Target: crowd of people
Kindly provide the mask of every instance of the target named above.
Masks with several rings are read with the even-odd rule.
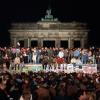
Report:
[[[20,68],[20,66],[24,66],[24,64],[30,64],[28,63],[35,64],[41,64],[43,65],[43,69],[45,69],[49,64],[49,68],[50,67],[54,66],[56,69],[57,63],[58,65],[62,63],[71,64],[69,63],[79,65],[90,63],[91,64],[100,64],[100,48],[87,48],[89,49],[81,48],[72,48],[68,49],[67,47],[67,49],[61,48],[51,48],[43,47],[39,48],[41,47],[28,48],[24,48],[16,47],[18,48],[12,47],[8,47],[10,48],[5,47],[4,48],[0,48],[0,64],[1,66],[4,65],[9,69],[10,66],[12,69],[16,69],[16,67]]]
[[[0,100],[100,100],[100,73],[93,74],[93,75],[81,73],[71,73],[69,74],[61,72],[60,73],[50,72],[44,72],[40,71],[42,72],[30,72],[26,73],[22,72],[23,73],[16,73],[12,74],[7,72],[5,73],[1,73],[0,76]]]
[[[36,47],[32,48],[8,47],[10,48],[4,47],[4,48],[0,48],[0,96],[0,100],[100,100],[100,72],[99,72],[92,74],[80,73],[82,72],[76,73],[77,72],[69,73],[64,73],[63,71],[58,73],[54,72],[49,72],[43,71],[35,72],[31,71],[27,73],[21,71],[12,73],[9,71],[4,71],[3,72],[4,68],[15,70],[18,69],[23,68],[25,64],[42,64],[44,70],[48,65],[51,69],[53,66],[56,70],[57,65],[59,68],[62,63],[67,64],[79,65],[86,64],[100,64],[100,48],[87,48],[89,49],[81,48],[72,48],[68,49],[60,48],[54,48],[40,47],[42,48]]]

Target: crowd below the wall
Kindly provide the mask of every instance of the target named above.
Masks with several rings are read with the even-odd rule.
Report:
[[[60,73],[50,72],[44,72],[40,71],[42,72],[33,72],[23,73],[25,72],[18,73],[14,73],[12,74],[8,72],[2,73],[0,73],[0,100],[100,100],[100,73],[91,74],[77,73],[69,73],[69,74],[61,72]]]

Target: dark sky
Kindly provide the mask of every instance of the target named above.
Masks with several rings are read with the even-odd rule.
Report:
[[[99,31],[99,11],[99,6],[100,6],[98,2],[95,1],[97,0],[0,0],[0,44],[7,45],[9,44],[9,34],[7,30],[10,28],[10,23],[13,22],[35,22],[41,19],[41,17],[44,17],[46,9],[49,7],[47,6],[51,6],[52,10],[52,14],[56,17],[61,21],[69,22],[70,21],[79,21],[88,23],[89,27],[91,30],[89,34],[89,44],[91,45],[100,46]]]

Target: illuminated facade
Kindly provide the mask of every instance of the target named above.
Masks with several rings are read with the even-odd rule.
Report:
[[[11,26],[12,26],[10,30],[9,30],[11,37],[11,44],[15,46],[16,46],[17,42],[19,41],[22,47],[24,46],[25,47],[33,47],[37,46],[42,47],[63,47],[67,48],[80,47],[85,47],[87,44],[88,35],[88,31],[86,23],[74,22],[68,22],[66,23],[58,21],[58,19],[53,17],[53,15],[51,13],[51,9],[47,10],[46,13],[45,18],[41,18],[41,21],[39,21],[36,23],[12,23]]]

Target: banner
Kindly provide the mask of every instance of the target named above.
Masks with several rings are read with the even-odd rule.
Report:
[[[97,64],[86,64],[82,66],[83,73],[94,74],[92,73],[97,73]]]
[[[67,73],[73,73],[74,72],[74,68],[73,64],[67,64]]]
[[[60,68],[56,67],[56,69],[54,69],[54,66],[51,66],[50,70],[47,66],[46,71],[62,72],[69,73],[77,72],[75,73],[78,73],[80,72],[90,74],[97,73],[97,64],[85,64],[81,65],[69,64],[61,64]],[[23,68],[23,72],[32,71],[34,72],[43,71],[43,69],[42,64],[33,64],[29,65],[30,64],[24,66],[26,67]]]
[[[42,71],[43,69],[42,64],[34,64],[30,65],[29,64],[25,65],[25,67],[23,68],[23,72],[33,71],[34,72]]]

